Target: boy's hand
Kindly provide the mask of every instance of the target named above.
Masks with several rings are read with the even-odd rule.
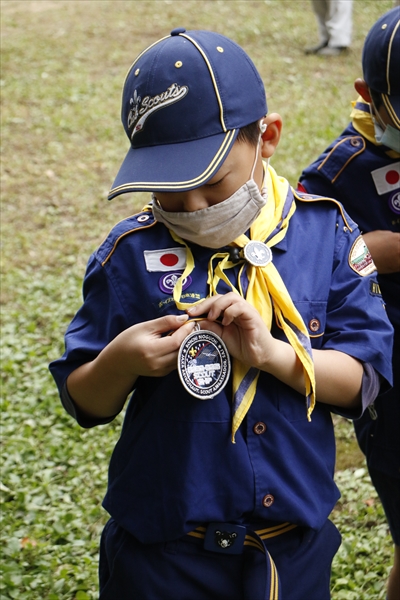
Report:
[[[290,343],[273,338],[257,310],[239,295],[231,292],[225,295],[208,298],[198,305],[188,310],[189,316],[196,317],[206,314],[206,319],[200,322],[202,329],[209,329],[221,337],[225,343],[231,355],[246,364],[271,374],[300,393],[305,394],[304,374],[302,365]],[[362,364],[356,359],[338,350],[313,350],[317,388],[317,401],[331,405],[359,409],[361,398],[361,389],[363,370]]]
[[[109,345],[118,361],[116,367],[135,376],[142,376],[161,377],[166,375],[177,367],[177,358],[180,345],[187,335],[193,331],[193,322],[186,322],[189,316],[185,315],[176,316],[170,315],[135,325],[120,333]]]
[[[138,376],[162,377],[177,368],[177,357],[180,346],[185,337],[193,330],[193,323],[185,323],[188,319],[187,315],[174,316],[170,315],[135,325],[122,332],[107,345],[93,361],[83,364],[70,374],[67,381],[68,391],[78,407],[86,414],[93,417],[102,417],[115,416],[122,408],[128,395],[132,390]],[[171,331],[172,335],[165,335]]]
[[[363,234],[364,241],[365,241],[370,252],[379,274],[388,274],[400,272],[400,233],[387,230],[376,230]]]
[[[225,343],[231,355],[246,364],[262,369],[274,353],[276,342],[261,317],[258,311],[243,298],[237,294],[231,292],[224,295],[217,295],[206,299],[201,304],[189,309],[188,314],[192,317],[206,314],[207,318],[199,323],[202,329],[208,329],[219,335]],[[221,322],[216,322],[218,318]]]

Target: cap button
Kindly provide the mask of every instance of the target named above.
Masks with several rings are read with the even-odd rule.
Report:
[[[181,27],[177,28],[176,28],[171,31],[171,36],[176,36],[182,33],[185,33],[186,31],[186,29]]]

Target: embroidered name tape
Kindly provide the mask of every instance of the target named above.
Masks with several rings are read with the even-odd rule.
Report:
[[[379,285],[377,281],[370,280],[370,293],[373,295],[381,296],[381,290]]]
[[[180,247],[172,248],[157,250],[144,250],[144,257],[147,271],[152,272],[162,272],[180,270],[184,270],[186,266],[186,248]]]

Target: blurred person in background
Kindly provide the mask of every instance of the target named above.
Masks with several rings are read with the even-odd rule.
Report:
[[[319,36],[320,40],[318,44],[305,48],[305,54],[317,54],[321,56],[337,56],[346,51],[350,47],[352,38],[352,12],[353,0],[311,0],[313,10],[317,19]]]

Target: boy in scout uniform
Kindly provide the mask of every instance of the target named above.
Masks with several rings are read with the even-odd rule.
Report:
[[[363,79],[357,79],[354,86],[360,97],[353,104],[352,121],[343,132],[322,154],[317,160],[304,170],[300,178],[300,189],[311,193],[331,196],[340,201],[351,216],[358,224],[378,270],[378,287],[372,289],[372,293],[381,291],[386,304],[388,316],[395,329],[394,348],[392,357],[394,384],[390,392],[376,401],[374,406],[354,423],[359,444],[366,456],[370,476],[382,502],[395,546],[394,561],[388,584],[388,600],[400,599],[400,334],[400,83],[400,8],[396,7],[381,17],[372,27],[365,40],[362,59]]]
[[[122,103],[122,122],[131,144],[108,198],[127,192],[147,190],[153,194],[141,212],[119,223],[89,260],[84,283],[84,302],[67,330],[65,354],[50,365],[66,410],[85,428],[109,422],[127,405],[122,433],[112,456],[104,506],[111,516],[102,534],[100,558],[100,600],[186,600],[328,600],[331,563],[341,537],[328,518],[340,494],[333,480],[335,449],[331,410],[351,418],[360,417],[378,394],[390,385],[392,332],[377,286],[375,267],[356,226],[335,201],[296,194],[268,163],[279,142],[282,122],[278,113],[268,114],[264,86],[254,64],[236,43],[217,33],[178,28],[137,56],[125,80]]]

